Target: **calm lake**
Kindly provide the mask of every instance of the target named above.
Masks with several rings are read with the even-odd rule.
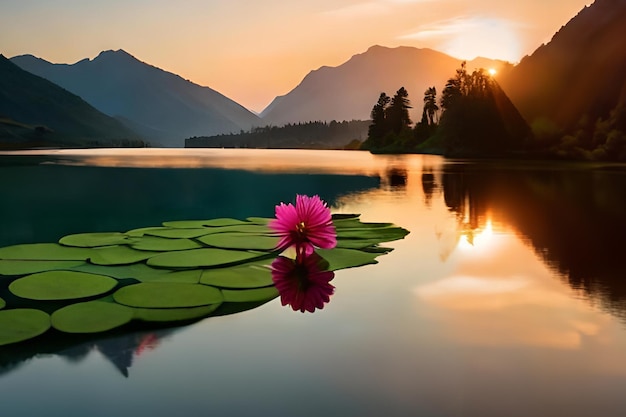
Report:
[[[141,149],[132,150],[37,151],[0,154],[0,246],[54,241],[71,233],[120,231],[160,225],[163,221],[258,216],[273,217],[275,204],[294,201],[296,194],[320,195],[336,213],[360,213],[364,222],[392,222],[411,231],[405,239],[385,244],[395,250],[378,258],[378,264],[338,271],[332,283],[337,288],[326,307],[311,314],[282,307],[279,299],[241,313],[209,318],[190,325],[98,338],[60,348],[26,345],[18,351],[0,347],[0,414],[4,416],[316,416],[483,416],[625,416],[626,404],[626,165],[445,160],[436,156],[376,156],[365,152],[264,150]]]

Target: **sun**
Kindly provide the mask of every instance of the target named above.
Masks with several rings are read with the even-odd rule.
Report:
[[[492,68],[491,67],[488,71],[488,72],[492,77],[496,75],[497,71],[496,69]]]

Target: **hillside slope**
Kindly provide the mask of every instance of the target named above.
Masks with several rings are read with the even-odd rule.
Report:
[[[56,85],[49,81],[21,69],[2,55],[0,55],[0,142],[3,148],[37,146],[102,146],[140,144],[139,136],[118,121],[98,111],[79,97]]]
[[[196,135],[208,135],[235,132],[251,128],[260,124],[259,118],[248,110],[214,90],[200,86],[173,74],[140,61],[123,50],[102,52],[93,60],[85,59],[74,64],[54,64],[28,54],[12,58],[13,62],[24,69],[49,80],[80,96],[102,112],[119,119],[132,128],[161,146],[176,147],[184,147],[184,139]]]
[[[606,118],[612,110],[626,102],[626,49],[624,41],[626,34],[626,0],[596,0],[593,4],[583,9],[554,35],[550,42],[540,47],[531,55],[526,57],[507,74],[500,78],[500,82],[503,88],[528,122],[532,123],[538,119],[547,119],[563,130],[571,130],[584,118],[593,124],[599,118]]]

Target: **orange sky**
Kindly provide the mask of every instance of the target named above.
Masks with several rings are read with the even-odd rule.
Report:
[[[477,55],[517,61],[544,42],[591,0],[528,0],[521,2],[490,0],[310,0],[289,2],[276,0],[188,0],[183,3],[160,0],[115,0],[83,2],[76,0],[21,0],[2,5],[0,15],[0,53],[8,57],[29,53],[55,63],[73,63],[84,58],[93,58],[102,50],[123,49],[141,60],[174,73],[199,84],[211,87],[254,111],[260,111],[277,95],[285,94],[297,85],[308,72],[323,65],[336,66],[373,45],[429,47],[457,57],[471,59]]]

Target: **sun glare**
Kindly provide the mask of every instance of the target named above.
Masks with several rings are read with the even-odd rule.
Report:
[[[495,76],[497,72],[494,68],[490,68],[488,71],[488,72],[491,76]]]
[[[464,251],[491,250],[495,244],[497,246],[497,237],[494,233],[493,227],[491,219],[489,219],[483,228],[475,229],[466,229],[461,232],[457,245],[458,248]]]

